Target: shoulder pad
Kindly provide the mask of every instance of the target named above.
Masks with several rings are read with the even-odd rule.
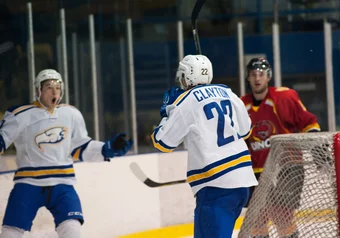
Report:
[[[57,105],[57,108],[64,107],[68,107],[77,108],[75,106],[68,104],[61,104]]]
[[[286,91],[291,90],[290,88],[286,87],[278,87],[278,89],[277,87],[275,91],[278,92]]]
[[[33,104],[25,104],[21,105],[15,106],[9,108],[7,111],[15,115],[17,115],[23,112],[33,108],[37,108],[38,107]]]

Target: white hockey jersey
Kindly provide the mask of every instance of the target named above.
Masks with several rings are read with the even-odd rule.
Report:
[[[4,142],[7,149],[13,142],[16,148],[16,162],[18,168],[14,176],[14,182],[27,183],[38,186],[52,186],[58,184],[66,184],[73,185],[75,182],[75,175],[73,165],[73,159],[96,161],[103,161],[104,159],[101,153],[103,142],[94,141],[88,136],[84,120],[82,114],[73,106],[63,104],[57,106],[52,113],[42,107],[36,102],[33,104],[10,108],[5,114],[3,119],[0,123],[0,137]]]
[[[226,188],[248,187],[257,185],[257,181],[253,173],[250,155],[246,144],[244,140],[250,135],[251,127],[251,122],[244,104],[239,97],[232,92],[231,89],[224,85],[202,85],[196,87],[181,94],[174,103],[166,108],[169,118],[164,118],[151,136],[155,147],[163,152],[170,152],[178,146],[183,140],[188,152],[187,179],[195,195],[202,188],[208,186]]]

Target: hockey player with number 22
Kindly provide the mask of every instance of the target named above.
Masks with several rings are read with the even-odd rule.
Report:
[[[155,147],[163,152],[171,152],[184,141],[186,147],[188,151],[187,180],[196,198],[196,203],[194,223],[194,238],[227,238],[232,236],[234,225],[248,199],[250,186],[258,185],[252,169],[252,165],[248,149],[244,140],[249,136],[251,128],[251,121],[242,100],[236,96],[228,86],[216,84],[210,84],[213,77],[212,64],[206,56],[200,55],[187,55],[180,61],[176,76],[183,90],[174,87],[166,92],[161,110],[162,120],[151,136]]]
[[[81,238],[81,226],[84,221],[80,200],[73,186],[75,182],[75,174],[72,157],[84,161],[108,161],[112,158],[125,155],[133,144],[133,140],[125,140],[125,133],[119,134],[104,142],[92,140],[87,134],[85,123],[82,115],[76,108],[69,105],[59,104],[62,98],[64,85],[60,74],[52,69],[47,69],[40,72],[35,80],[36,100],[33,104],[16,107],[8,109],[0,123],[0,152],[3,153],[13,142],[16,148],[16,162],[18,168],[14,176],[15,185],[10,194],[2,226],[2,231],[0,238],[22,238],[25,231],[30,231],[34,219],[39,208],[45,206],[53,216],[59,238]]]

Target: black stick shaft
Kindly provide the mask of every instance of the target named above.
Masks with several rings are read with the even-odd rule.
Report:
[[[191,17],[192,28],[194,41],[195,43],[196,52],[197,54],[201,54],[202,53],[201,50],[199,38],[197,27],[197,19],[200,12],[205,2],[205,0],[197,0],[197,1],[192,12]]]

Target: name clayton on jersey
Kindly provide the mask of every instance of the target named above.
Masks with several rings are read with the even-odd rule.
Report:
[[[224,88],[216,87],[208,87],[210,88],[205,88],[194,91],[193,94],[198,102],[202,101],[209,98],[210,97],[220,97],[229,98],[229,96],[227,92]]]

